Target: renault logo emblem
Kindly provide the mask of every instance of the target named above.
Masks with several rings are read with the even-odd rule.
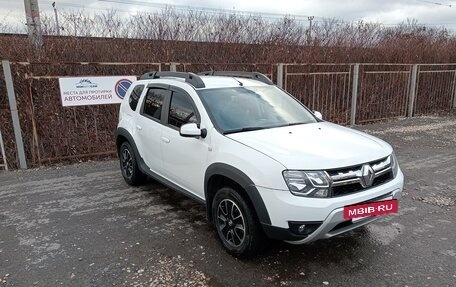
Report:
[[[364,164],[361,169],[361,176],[360,178],[361,184],[364,188],[369,187],[372,185],[374,178],[375,173],[371,166],[368,164]]]

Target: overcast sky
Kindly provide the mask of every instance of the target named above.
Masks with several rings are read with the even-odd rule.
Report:
[[[419,23],[436,26],[444,26],[456,30],[456,1],[432,0],[316,0],[222,0],[215,1],[211,0],[170,0],[161,2],[157,0],[56,0],[58,9],[67,10],[83,8],[88,11],[95,12],[112,8],[124,14],[140,11],[154,11],[163,4],[192,7],[253,12],[259,12],[279,14],[286,14],[332,18],[348,21],[356,21],[363,20],[367,21],[380,22],[386,25],[394,25],[412,18],[417,19]],[[0,20],[5,19],[12,22],[15,18],[17,22],[25,21],[23,0],[0,0]],[[51,0],[39,0],[40,11],[52,12]]]

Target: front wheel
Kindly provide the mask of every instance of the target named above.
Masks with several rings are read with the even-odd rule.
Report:
[[[225,187],[218,190],[214,198],[212,205],[212,212],[218,236],[226,250],[231,254],[237,257],[246,257],[258,251],[263,244],[265,239],[252,205],[247,202],[242,196],[233,189],[228,187]]]
[[[119,150],[120,166],[123,178],[129,185],[136,186],[140,184],[144,181],[145,177],[143,173],[139,169],[133,150],[131,146],[128,142],[123,142]]]

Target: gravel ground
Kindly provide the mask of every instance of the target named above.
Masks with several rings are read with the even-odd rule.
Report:
[[[441,117],[422,117],[356,127],[384,139],[394,146],[406,178],[405,194],[400,204],[400,212],[383,218],[364,228],[330,239],[302,246],[294,246],[274,241],[265,252],[252,259],[242,261],[225,254],[213,230],[206,224],[204,207],[152,181],[137,189],[125,184],[119,172],[117,161],[91,162],[74,165],[22,171],[0,173],[0,286],[274,286],[370,286],[374,281],[376,286],[455,286],[456,278],[456,187],[456,116]]]

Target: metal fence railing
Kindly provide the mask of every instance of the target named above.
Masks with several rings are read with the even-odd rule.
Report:
[[[350,125],[398,117],[429,114],[449,110],[456,107],[456,64],[364,64],[348,63],[342,64],[230,63],[53,63],[9,62],[3,61],[4,74],[0,72],[0,91],[5,91],[8,85],[8,97],[0,96],[0,128],[3,133],[6,157],[9,167],[16,168],[26,160],[28,167],[63,161],[77,161],[83,158],[96,158],[102,156],[111,156],[115,154],[115,130],[118,114],[118,105],[62,107],[59,94],[58,78],[64,76],[139,75],[150,70],[162,70],[198,72],[210,70],[227,70],[258,71],[264,73],[276,82],[278,86],[286,90],[312,110],[320,110],[326,120],[345,125]],[[11,103],[17,104],[17,109],[11,107]],[[12,87],[16,93],[9,95]],[[8,79],[8,84],[1,79]]]
[[[350,110],[352,77],[351,76],[353,65],[347,64],[291,64],[285,66],[285,74],[284,89],[288,91],[312,110],[317,110],[324,114],[326,118],[334,122],[342,124],[348,124],[350,120]]]
[[[361,123],[397,117],[405,117],[407,113],[407,106],[411,79],[412,69],[411,65],[394,65],[372,64],[362,64],[360,68],[359,85],[357,105],[356,109],[357,113],[356,115],[357,123]]]
[[[294,95],[311,109],[321,111],[327,120],[342,124],[349,124],[363,123],[386,119],[417,115],[423,115],[446,111],[456,107],[456,64],[385,64],[370,63],[366,64],[284,64],[284,69],[277,77],[284,77],[284,88]]]
[[[416,102],[414,106],[414,115],[424,115],[437,112],[444,111],[456,106],[456,65],[442,65],[419,65],[417,73],[416,94]]]
[[[118,105],[106,105],[63,107],[60,98],[58,78],[69,76],[126,75],[141,76],[145,71],[162,69],[162,63],[77,63],[71,62],[51,63],[14,62],[10,64],[14,81],[14,87],[17,100],[17,109],[0,115],[1,128],[4,132],[6,152],[9,163],[14,163],[13,167],[17,167],[17,161],[12,159],[21,158],[21,154],[26,158],[27,166],[39,166],[52,163],[66,161],[77,161],[83,158],[93,158],[111,156],[116,155],[115,140],[115,132],[118,116]],[[14,133],[17,129],[21,131],[23,138],[23,152],[20,147],[14,149]],[[14,126],[8,119],[12,112],[17,113],[20,121],[20,126]]]
[[[191,72],[197,73],[211,70],[218,71],[239,71],[254,72],[252,71],[263,73],[271,79],[275,79],[276,77],[275,69],[276,65],[272,64],[250,63],[171,63],[170,70],[178,71]]]

